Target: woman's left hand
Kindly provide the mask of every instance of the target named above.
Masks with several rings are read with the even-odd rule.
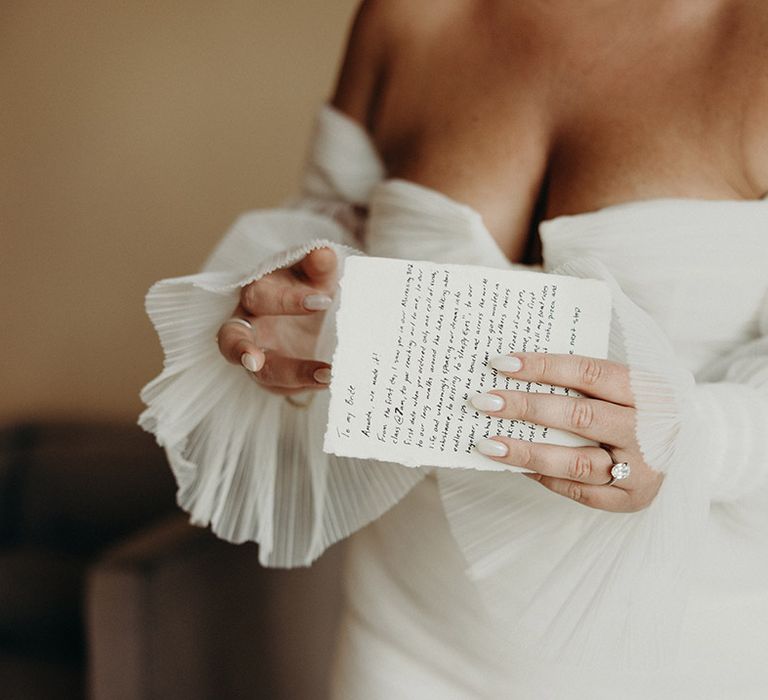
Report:
[[[608,446],[618,462],[627,462],[631,468],[629,476],[608,486],[613,461],[607,450],[598,446],[569,447],[518,440],[499,436],[478,441],[476,449],[495,461],[532,470],[524,475],[537,481],[551,491],[593,508],[617,512],[634,512],[645,508],[653,501],[661,486],[664,474],[650,468],[645,462],[635,436],[635,411],[627,367],[619,363],[585,356],[538,353],[514,353],[493,358],[489,365],[503,374],[520,381],[547,384],[574,389],[584,396],[578,397],[520,391],[494,390],[471,397],[470,401],[475,408],[495,417],[523,420],[543,426],[562,429]]]

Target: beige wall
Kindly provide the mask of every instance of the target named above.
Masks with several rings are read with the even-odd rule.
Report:
[[[262,0],[44,1],[5,0],[0,6],[0,348],[0,421],[73,416],[134,420],[142,408],[137,391],[162,368],[159,344],[143,309],[143,293],[157,279],[195,272],[212,246],[242,210],[273,205],[295,187],[316,106],[330,94],[356,0]]]

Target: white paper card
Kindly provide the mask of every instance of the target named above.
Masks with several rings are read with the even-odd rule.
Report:
[[[611,311],[609,290],[605,282],[536,272],[358,256],[347,257],[340,285],[340,305],[337,315],[337,346],[333,357],[329,416],[323,450],[337,455],[390,461],[409,466],[435,466],[489,470],[510,469],[478,453],[473,447],[479,438],[500,435],[532,441],[572,445],[593,443],[569,433],[516,420],[494,418],[474,410],[467,397],[493,388],[575,394],[573,390],[515,381],[488,367],[488,358],[514,351],[565,353],[606,358]]]

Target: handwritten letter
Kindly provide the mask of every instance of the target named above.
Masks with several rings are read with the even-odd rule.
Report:
[[[490,388],[570,394],[568,389],[515,381],[487,367],[490,357],[514,351],[566,353],[606,357],[610,316],[610,292],[603,282],[535,272],[368,257],[347,258],[341,285],[341,299],[337,319],[338,341],[333,360],[329,417],[323,449],[337,455],[393,461],[409,466],[436,466],[498,470],[503,467],[472,448],[479,438],[497,435],[566,445],[589,444],[586,440],[565,432],[516,420],[492,418],[473,409],[467,398]]]

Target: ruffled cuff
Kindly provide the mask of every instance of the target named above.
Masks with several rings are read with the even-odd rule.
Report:
[[[265,565],[286,567],[310,564],[330,545],[381,515],[424,477],[422,472],[387,463],[370,465],[326,455],[321,449],[328,402],[326,393],[316,395],[307,409],[297,408],[248,379],[241,368],[231,365],[220,354],[214,338],[221,323],[230,316],[237,304],[241,287],[279,268],[293,264],[315,248],[330,246],[340,261],[360,252],[342,243],[349,233],[330,219],[308,212],[279,210],[250,213],[238,220],[207,260],[203,273],[163,280],[153,285],[146,296],[146,310],[157,332],[165,355],[163,372],[140,391],[146,408],[137,421],[165,450],[178,484],[177,501],[196,525],[210,526],[219,537],[234,542],[255,541],[260,544],[260,561]],[[326,313],[316,352],[318,359],[330,362],[335,338],[334,306]]]

